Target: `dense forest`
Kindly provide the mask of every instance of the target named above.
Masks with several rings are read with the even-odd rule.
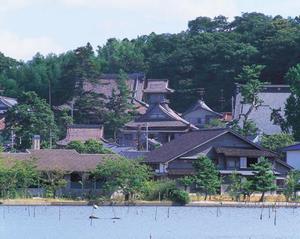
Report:
[[[82,83],[86,79],[93,81],[102,73],[118,73],[121,69],[128,73],[133,72],[145,72],[148,78],[169,78],[170,86],[176,90],[171,99],[172,105],[177,111],[182,112],[195,100],[200,97],[203,87],[205,91],[204,98],[212,108],[218,111],[231,110],[231,98],[238,75],[244,65],[258,64],[265,66],[261,75],[261,80],[275,84],[285,83],[285,75],[289,68],[300,62],[300,19],[267,16],[263,14],[254,12],[241,14],[230,21],[224,16],[218,16],[214,18],[202,17],[189,21],[187,29],[177,34],[157,34],[153,33],[130,40],[108,39],[106,44],[95,49],[89,44],[59,55],[51,54],[44,56],[38,53],[29,61],[23,63],[0,54],[0,85],[3,95],[17,97],[24,91],[34,91],[52,105],[60,105],[73,98],[74,95],[80,95]],[[225,104],[219,104],[224,96]]]

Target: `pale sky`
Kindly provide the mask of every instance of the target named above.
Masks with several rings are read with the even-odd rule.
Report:
[[[131,39],[135,37],[153,32],[158,33],[177,33],[187,28],[187,22],[199,16],[206,16],[213,17],[221,14],[231,18],[244,12],[262,12],[268,15],[278,15],[294,17],[300,15],[300,0],[0,0],[0,51],[6,55],[18,59],[29,60],[37,51],[43,54],[54,53],[59,53],[76,48],[90,42],[94,47],[105,44],[107,39],[113,37],[120,39],[127,38]]]

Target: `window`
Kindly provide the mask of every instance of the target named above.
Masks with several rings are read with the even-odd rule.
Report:
[[[132,140],[133,138],[132,134],[124,134],[124,139],[127,140]]]
[[[71,189],[81,189],[83,187],[82,182],[83,184],[82,180],[82,176],[78,173],[73,172],[72,174],[71,172],[70,178],[70,182],[71,180],[70,185]]]
[[[257,158],[248,158],[247,161],[247,166],[248,168],[252,167],[252,165],[257,163],[258,162]]]
[[[240,160],[240,168],[243,169],[247,168],[247,158],[245,157],[241,157]]]
[[[235,160],[233,159],[228,159],[227,162],[227,168],[233,169],[234,167],[235,169]]]

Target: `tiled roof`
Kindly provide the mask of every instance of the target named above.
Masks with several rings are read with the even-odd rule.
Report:
[[[59,170],[71,172],[75,171],[80,172],[87,172],[95,169],[97,165],[106,159],[114,159],[119,157],[118,155],[110,154],[78,154],[75,150],[55,149],[43,149],[39,150],[29,150],[28,153],[1,153],[1,159],[7,159],[24,160],[37,159],[37,168],[42,171],[55,170]]]
[[[0,113],[2,114],[4,113],[10,108],[17,104],[17,100],[15,98],[11,98],[3,96],[0,96]]]
[[[282,151],[286,152],[289,151],[300,151],[300,143],[296,144],[293,145],[289,146],[288,146],[282,149]]]
[[[170,93],[174,92],[174,90],[169,88],[168,85],[168,79],[148,79],[147,82],[147,86],[145,90],[143,91],[146,93]]]
[[[178,128],[178,127],[186,129],[194,129],[194,130],[198,129],[198,128],[181,117],[169,107],[167,103],[163,103],[161,104],[157,104],[150,108],[148,108],[147,112],[143,115],[133,121],[130,122],[125,125],[124,129],[135,128],[136,128],[140,127],[145,128],[147,123],[149,128]],[[151,117],[153,113],[152,114],[153,111],[162,113],[165,117],[161,119],[156,119]]]
[[[274,158],[278,157],[278,155],[273,153],[266,150],[250,149],[237,148],[229,147],[216,147],[215,149],[218,154],[224,154],[225,156],[240,157],[274,157]]]
[[[164,163],[172,160],[178,157],[207,142],[230,131],[227,129],[207,129],[205,130],[199,130],[184,134],[173,140],[165,144],[161,147],[150,152],[146,156],[145,161],[151,163]]]
[[[252,113],[250,114],[249,119],[253,120],[261,131],[266,134],[271,134],[280,133],[281,129],[279,125],[274,125],[271,121],[271,117],[272,109],[280,109],[280,115],[284,116],[285,103],[290,94],[289,86],[285,85],[265,85],[262,91],[258,94],[259,98],[263,100],[263,105],[257,109],[254,109]],[[246,112],[250,108],[249,104],[243,104],[243,98],[239,90],[240,85],[237,85],[237,92],[234,100],[235,102],[233,116],[234,119],[238,119],[241,114]]]
[[[118,74],[104,74],[99,77],[99,78],[94,81],[96,82],[85,81],[83,87],[84,90],[88,92],[92,92],[104,95],[107,99],[108,98],[112,95],[112,91],[114,90],[118,93]],[[134,73],[132,74],[128,74],[128,78],[126,81],[127,86],[131,93],[132,98],[136,98],[137,100],[142,101],[143,97],[143,91],[145,83],[145,75],[141,73]]]
[[[208,106],[207,105],[204,101],[200,100],[199,100],[196,102],[182,114],[184,115],[189,114],[191,112],[195,111],[199,109],[203,109],[217,115],[217,116],[221,116],[223,115],[213,110]]]
[[[101,125],[69,125],[67,129],[67,133],[66,138],[57,142],[57,145],[60,145],[65,146],[71,142],[72,141],[79,141],[84,142],[91,139],[99,141],[101,141],[103,137],[103,126]]]

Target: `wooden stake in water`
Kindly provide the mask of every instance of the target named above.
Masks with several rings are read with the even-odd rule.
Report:
[[[263,214],[264,204],[262,204],[261,212],[260,216],[260,220],[264,219],[263,218]]]
[[[275,209],[274,222],[275,227],[277,223],[277,211],[275,206]]]
[[[33,216],[35,219],[36,211],[36,207],[34,205],[33,212]]]
[[[167,217],[168,219],[170,215],[170,208],[168,206]]]
[[[155,216],[155,221],[157,221],[157,207],[156,205]]]
[[[269,206],[268,210],[269,208],[268,212],[268,216],[270,219],[271,215],[271,206]]]
[[[61,219],[61,207],[59,205],[59,222]]]

